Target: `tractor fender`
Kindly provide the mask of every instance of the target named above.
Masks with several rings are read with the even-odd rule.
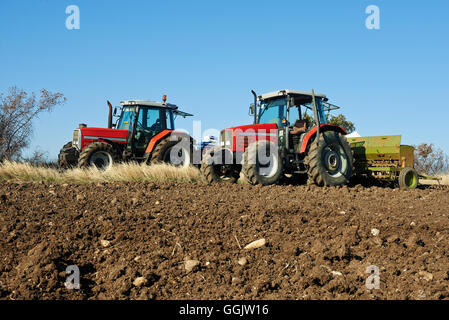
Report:
[[[177,138],[178,137],[184,137],[190,139],[192,138],[187,134],[187,133],[179,131],[170,130],[166,129],[154,136],[150,141],[145,151],[145,155],[147,155],[151,154],[156,146],[159,142],[167,137],[171,134],[175,134]]]
[[[306,152],[309,142],[312,138],[316,136],[317,129],[316,125],[315,127],[310,130],[310,131],[306,133],[306,135],[304,138],[300,148],[299,153],[302,153]],[[320,132],[331,131],[335,131],[341,133],[342,135],[346,135],[347,133],[346,131],[343,127],[335,125],[325,124],[321,124],[320,127]]]
[[[164,130],[159,133],[152,138],[146,149],[145,154],[150,154],[154,149],[157,143],[174,131],[172,130],[166,130],[168,129]]]

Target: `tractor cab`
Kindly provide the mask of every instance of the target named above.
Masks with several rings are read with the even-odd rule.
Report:
[[[261,95],[258,98],[260,102],[257,109],[256,122],[258,124],[275,123],[280,128],[286,128],[294,125],[295,121],[300,120],[305,120],[309,121],[314,114],[313,101],[312,93],[288,90],[280,90],[282,91],[273,92]],[[326,101],[328,99],[323,95],[315,94],[315,100],[320,124],[326,124],[326,120],[324,112],[328,110]],[[307,113],[310,112],[311,116]]]
[[[176,116],[180,115],[184,117],[193,115],[178,110],[178,106],[173,104],[156,102],[144,100],[130,100],[120,102],[122,107],[122,111],[116,123],[115,128],[128,131],[127,140],[127,151],[132,152],[136,158],[143,157],[150,142],[156,135],[166,130],[171,131],[175,129],[174,121]]]
[[[325,113],[340,108],[328,103],[328,99],[325,95],[316,93],[293,90],[281,90],[257,96],[258,103],[255,110],[252,103],[250,107],[250,114],[254,114],[255,124],[276,124],[278,130],[284,131],[281,135],[287,138],[286,149],[298,150],[300,143],[308,132],[319,124],[320,126],[327,124]]]

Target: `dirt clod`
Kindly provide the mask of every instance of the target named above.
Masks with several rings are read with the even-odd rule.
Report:
[[[149,281],[144,277],[140,277],[136,278],[133,282],[133,285],[137,287],[140,287],[146,284]]]
[[[186,260],[184,263],[184,267],[187,272],[191,272],[193,269],[199,265],[199,261],[197,260]]]
[[[109,247],[110,245],[110,241],[102,239],[103,240],[100,240],[101,245],[104,247]]]
[[[243,248],[247,250],[259,248],[265,246],[266,242],[267,241],[263,238],[258,240],[257,240],[250,243]]]
[[[420,276],[424,279],[424,280],[429,281],[433,280],[433,274],[425,271],[421,271],[417,274]]]
[[[246,257],[243,257],[238,260],[238,264],[242,266],[246,265],[248,262]]]

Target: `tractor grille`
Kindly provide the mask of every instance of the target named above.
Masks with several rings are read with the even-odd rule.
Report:
[[[78,132],[78,130],[74,130],[73,136],[73,140],[74,142],[78,141],[79,130]]]
[[[294,135],[289,135],[290,139],[290,148],[295,150],[299,150],[300,139],[300,135],[296,135],[296,134]]]
[[[81,147],[81,130],[77,129],[75,129],[73,133],[72,146],[78,149]]]

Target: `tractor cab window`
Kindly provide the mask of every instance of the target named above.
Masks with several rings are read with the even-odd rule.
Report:
[[[259,117],[258,122],[260,124],[265,124],[274,123],[280,128],[284,126],[282,120],[286,120],[286,98],[278,98],[280,99],[275,99],[262,102],[260,109]]]
[[[299,106],[298,108],[294,107],[291,107],[289,113],[289,118],[288,120],[291,125],[293,125],[297,119],[298,121],[299,119]]]
[[[137,118],[135,135],[133,141],[134,147],[136,152],[140,157],[144,152],[148,145],[150,141],[155,135],[159,133],[165,129],[165,110],[161,108],[141,106],[138,113]]]
[[[162,116],[163,110],[159,108],[140,108],[137,124],[137,129],[140,130],[146,131],[159,132],[163,130],[164,128],[162,121]]]
[[[166,128],[170,130],[174,130],[175,126],[174,125],[174,121],[173,112],[170,110],[166,109]]]
[[[317,98],[316,100],[317,110],[318,115],[320,124],[327,124],[324,107],[322,99]],[[304,110],[303,118],[308,119],[306,118],[314,119],[314,115],[313,106],[311,102],[303,105],[304,106],[303,110]],[[308,124],[314,126],[315,125],[314,123],[312,124]]]
[[[121,116],[120,117],[116,128],[118,129],[129,130],[130,126],[131,125],[133,121],[133,117],[135,112],[135,108],[137,107],[123,107]]]

